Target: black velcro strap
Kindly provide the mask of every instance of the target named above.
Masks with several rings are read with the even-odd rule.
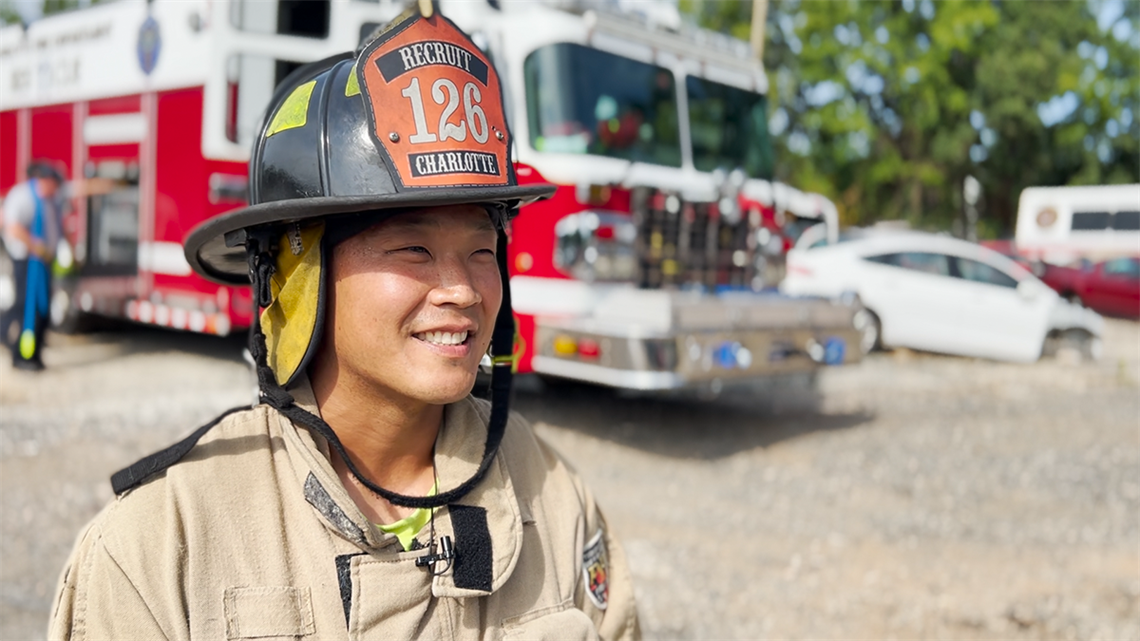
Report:
[[[351,574],[351,568],[352,558],[356,556],[363,556],[368,553],[363,552],[340,555],[335,558],[338,580],[339,589],[346,622],[346,630],[350,623],[350,617],[352,605],[352,596],[353,590]]]
[[[229,415],[249,408],[247,405],[229,409],[209,423],[199,428],[183,440],[165,449],[145,457],[133,464],[113,474],[110,479],[113,491],[117,496],[140,485],[154,475],[164,471],[182,459],[197,443],[206,433]]]
[[[493,568],[493,554],[492,541],[488,526],[486,509],[479,507],[452,504],[448,507],[455,537],[455,556],[453,578],[456,587],[490,592],[492,588]]]

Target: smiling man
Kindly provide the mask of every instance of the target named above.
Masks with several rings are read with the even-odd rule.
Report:
[[[334,251],[328,277],[332,281],[322,346],[309,369],[313,390],[323,418],[334,428],[351,461],[368,477],[405,494],[425,495],[436,486],[432,455],[446,405],[466,397],[473,387],[475,372],[491,341],[491,330],[502,301],[502,284],[495,254],[499,235],[484,208],[473,204],[400,213],[338,244]],[[395,506],[356,482],[345,461],[335,451],[331,461],[349,495],[373,523],[393,523],[410,516],[408,509]],[[388,423],[406,426],[404,437],[396,440],[376,430],[377,417],[384,417]]]
[[[412,638],[453,639],[629,639],[639,635],[630,579],[622,555],[589,491],[574,472],[508,408],[514,331],[505,263],[506,227],[520,206],[551,194],[549,185],[519,187],[511,166],[498,78],[485,54],[449,21],[428,13],[406,12],[357,54],[345,54],[302,68],[286,80],[273,99],[250,163],[250,207],[203,223],[186,238],[186,256],[196,271],[221,283],[251,283],[259,308],[250,340],[261,387],[261,405],[229,412],[184,440],[113,475],[116,497],[81,535],[62,578],[48,637],[80,639]],[[438,61],[406,68],[380,64],[435,42],[461,49],[472,64],[461,66]],[[428,175],[414,171],[416,154],[475,154],[493,159]],[[480,360],[489,354],[494,364],[491,404],[470,397]],[[465,97],[463,117],[454,116],[416,91],[433,87]]]

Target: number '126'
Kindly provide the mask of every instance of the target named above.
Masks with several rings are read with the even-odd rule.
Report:
[[[459,142],[466,141],[469,123],[471,134],[475,141],[481,144],[488,140],[489,132],[486,116],[479,104],[481,100],[481,92],[476,84],[469,82],[464,85],[462,93],[465,116],[458,126],[448,121],[458,107],[460,92],[455,83],[445,78],[437,79],[432,85],[431,91],[434,102],[438,105],[446,105],[439,119],[438,137],[428,129],[420,86],[418,78],[413,78],[409,86],[400,92],[411,101],[416,132],[409,138],[409,142],[414,144],[431,143],[453,139]]]

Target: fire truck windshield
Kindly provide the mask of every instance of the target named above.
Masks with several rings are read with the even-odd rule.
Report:
[[[741,167],[750,177],[771,179],[773,172],[773,157],[768,125],[766,98],[760,94],[689,75],[686,79],[694,167],[699,170],[708,171],[720,168],[730,171]]]
[[[560,43],[543,47],[529,54],[524,64],[530,143],[537,151],[599,155],[675,167],[681,167],[681,151],[674,75],[670,70],[576,44]]]

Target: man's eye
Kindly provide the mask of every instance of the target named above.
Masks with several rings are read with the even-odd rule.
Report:
[[[409,246],[407,247],[403,247],[396,250],[398,252],[409,252],[417,254],[431,255],[428,249],[422,246]]]

